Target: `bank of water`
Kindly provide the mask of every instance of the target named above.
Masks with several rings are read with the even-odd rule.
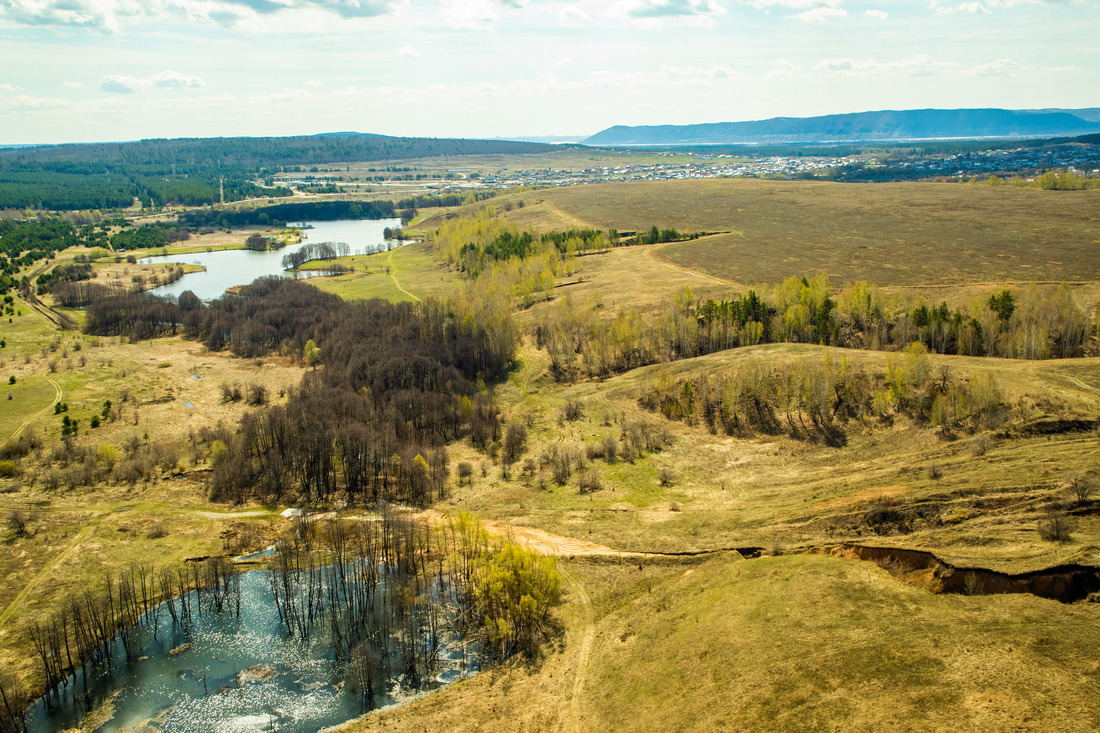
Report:
[[[349,720],[373,709],[399,702],[415,692],[436,688],[477,671],[475,657],[446,625],[429,633],[404,624],[399,634],[424,634],[419,642],[428,646],[436,664],[415,686],[409,683],[402,654],[386,652],[386,644],[374,644],[375,653],[338,658],[330,635],[324,628],[306,637],[288,635],[272,592],[271,571],[257,570],[240,574],[239,589],[219,612],[190,595],[194,610],[188,623],[174,624],[165,605],[156,610],[156,619],[140,632],[142,638],[128,661],[121,636],[112,643],[114,663],[72,678],[50,701],[40,700],[28,713],[28,730],[35,733],[68,729],[93,721],[88,728],[99,731],[156,730],[203,733],[272,730],[304,733]]]
[[[398,243],[385,241],[384,228],[400,228],[400,219],[393,218],[356,220],[301,222],[293,225],[303,227],[303,239],[301,243],[266,252],[255,252],[247,250],[228,250],[150,257],[139,260],[142,264],[170,262],[201,265],[205,271],[186,274],[179,281],[151,290],[152,294],[175,297],[189,289],[205,301],[222,296],[228,288],[249,283],[259,277],[271,275],[287,276],[283,269],[282,260],[286,254],[296,251],[305,245],[326,242],[343,242],[348,244],[352,255],[382,250]],[[200,245],[203,240],[199,236],[189,241]],[[307,277],[315,273],[305,272],[298,276]]]

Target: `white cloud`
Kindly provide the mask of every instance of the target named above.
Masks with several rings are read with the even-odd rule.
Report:
[[[553,66],[556,68],[563,68],[576,65],[576,62],[572,58],[564,57],[560,58],[553,62]]]
[[[421,55],[419,51],[414,47],[410,45],[406,45],[397,50],[396,54],[399,56],[409,58],[419,58]]]
[[[487,0],[442,0],[440,11],[440,16],[444,23],[452,28],[463,30],[473,30],[478,31],[491,30],[492,26],[499,18]]]
[[[818,7],[789,16],[802,22],[813,23],[824,23],[848,17],[848,11],[842,8],[830,7]]]
[[[979,65],[966,70],[962,73],[967,76],[990,77],[999,77],[1010,76],[1020,72],[1034,70],[1033,66],[1020,63],[1010,58],[1002,58]]]
[[[133,93],[137,93],[144,90],[147,85],[147,81],[133,77],[121,75],[108,75],[100,79],[99,86],[101,90],[109,92],[126,94]]]
[[[786,58],[781,58],[776,63],[773,69],[766,74],[767,78],[785,77],[794,76],[801,68]]]
[[[123,75],[110,75],[102,77],[99,83],[99,88],[104,91],[123,94],[140,93],[152,88],[194,88],[204,86],[203,80],[198,77],[185,75],[171,70],[166,70],[147,78],[140,78]]]
[[[193,88],[205,86],[203,80],[196,76],[188,76],[172,70],[165,70],[151,77],[149,80],[152,86],[160,88]]]
[[[324,86],[324,82],[319,80],[310,80],[305,83],[305,87],[318,88]]]
[[[82,89],[86,87],[83,83],[70,81],[64,81],[61,86],[67,89]]]
[[[71,103],[67,100],[60,98],[34,97],[26,95],[18,95],[9,97],[0,97],[0,110],[7,111],[21,111],[54,110],[69,107]]]
[[[796,10],[802,10],[823,7],[835,8],[841,6],[841,0],[745,0],[747,5],[760,10],[766,10],[775,7]]]
[[[175,18],[191,22],[210,23],[227,27],[254,24],[259,17],[283,11],[312,11],[336,15],[346,18],[364,18],[391,14],[403,0],[106,0],[0,0],[0,17],[20,25],[41,26],[72,26],[98,30],[109,33],[116,33],[130,20],[142,18],[147,19]]]
[[[986,14],[990,12],[988,7],[981,2],[966,2],[955,5],[950,5],[934,4],[933,8],[936,15],[976,14]]]
[[[12,84],[4,83],[0,83],[0,91],[10,92],[14,92],[19,91],[21,87]]]
[[[650,30],[659,30],[668,22],[699,26],[708,26],[713,24],[715,18],[726,13],[725,8],[713,0],[618,0],[603,14],[610,18],[627,19],[640,28]]]
[[[912,57],[890,62],[881,62],[871,59],[858,60],[845,57],[823,59],[813,67],[817,72],[855,76],[867,76],[879,73],[890,72],[913,76],[929,76],[952,71],[958,68],[956,63],[934,61],[928,54],[919,54]]]
[[[559,21],[565,24],[585,24],[591,22],[591,17],[586,11],[575,5],[567,5],[560,10],[558,15]]]
[[[876,9],[869,9],[864,12],[864,16],[876,20],[887,20],[890,16],[888,12]]]

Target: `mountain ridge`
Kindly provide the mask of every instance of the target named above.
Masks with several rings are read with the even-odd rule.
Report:
[[[1085,118],[1095,116],[1096,108],[1080,109],[1084,117],[1063,109],[1037,110],[1011,110],[995,108],[956,109],[884,110],[800,118],[782,117],[751,121],[647,126],[612,126],[582,141],[583,145],[635,145],[840,142],[900,141],[930,139],[1027,138],[1100,132],[1100,122]]]

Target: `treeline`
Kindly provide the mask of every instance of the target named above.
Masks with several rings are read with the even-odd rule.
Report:
[[[538,153],[558,148],[542,144],[493,141],[399,138],[374,135],[345,134],[281,138],[237,138],[146,140],[136,142],[46,146],[0,150],[0,208],[69,210],[127,208],[138,197],[146,207],[170,204],[199,205],[218,203],[223,190],[226,202],[248,198],[290,196],[289,188],[265,188],[251,181],[305,165],[448,155]]]
[[[186,212],[179,217],[180,223],[190,227],[218,226],[222,227],[255,225],[266,226],[272,225],[285,226],[289,222],[308,220],[326,221],[363,218],[372,219],[393,218],[397,216],[393,201],[323,201],[273,205],[250,209],[233,210],[221,209],[205,209]]]
[[[496,416],[489,399],[478,385],[501,380],[512,360],[515,335],[497,319],[482,321],[436,304],[394,304],[378,301],[348,303],[305,284],[277,278],[266,278],[206,306],[186,292],[177,303],[145,294],[104,299],[89,307],[85,327],[89,333],[145,338],[179,330],[216,350],[228,349],[241,356],[254,357],[270,353],[300,354],[306,363],[323,363],[325,368],[310,372],[288,402],[248,414],[213,473],[211,492],[217,500],[330,501],[341,495],[354,502],[403,501],[422,505],[442,495],[447,477],[446,443],[477,430]]]
[[[607,376],[645,365],[692,357],[727,349],[773,342],[796,342],[875,350],[900,350],[916,340],[935,353],[1035,359],[1076,357],[1095,353],[1098,323],[1065,286],[1031,286],[1018,291],[1006,290],[954,310],[943,303],[933,306],[921,299],[886,299],[874,286],[861,282],[834,295],[826,275],[790,279],[763,295],[754,290],[728,300],[709,300],[696,304],[688,288],[660,309],[624,309],[609,318],[600,311],[598,297],[582,304],[567,295],[538,314],[533,327],[537,344],[549,352],[552,373],[560,380]]]
[[[13,287],[30,286],[25,277],[19,279],[18,274],[21,268],[33,266],[36,262],[56,256],[58,252],[80,243],[77,232],[69,222],[58,219],[47,219],[33,221],[20,221],[0,219],[0,294],[7,294]]]
[[[397,207],[403,209],[436,208],[441,207],[454,207],[476,203],[499,195],[500,191],[483,189],[469,192],[444,194],[418,194],[414,196],[400,199],[396,203]]]
[[[1090,190],[1100,188],[1100,178],[1090,178],[1085,175],[1070,170],[1068,171],[1048,171],[1035,177],[1012,177],[1004,178],[993,175],[984,181],[985,185],[996,186],[1009,186],[1041,189],[1042,190]]]
[[[904,353],[887,355],[885,372],[875,374],[851,365],[846,357],[828,353],[820,360],[801,359],[796,362],[772,366],[756,358],[722,372],[685,380],[675,380],[663,370],[653,385],[638,398],[642,407],[660,412],[669,419],[704,425],[713,433],[741,436],[785,433],[795,438],[842,446],[846,441],[846,425],[875,418],[888,420],[902,414],[919,423],[935,426],[946,434],[1000,427],[1009,415],[1000,386],[992,376],[982,375],[965,380],[958,378],[946,364],[936,364],[922,345],[914,342]]]
[[[281,263],[284,270],[290,270],[298,267],[306,262],[318,260],[327,260],[348,256],[350,249],[349,244],[342,242],[323,242],[306,244],[294,251],[283,256]]]

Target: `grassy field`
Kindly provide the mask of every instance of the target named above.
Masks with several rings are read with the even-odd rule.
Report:
[[[474,511],[504,527],[529,527],[618,549],[658,553],[712,552],[704,557],[564,560],[567,601],[559,614],[563,631],[540,664],[509,665],[349,726],[353,730],[1083,730],[1100,727],[1099,603],[1065,605],[1031,596],[940,596],[868,563],[818,553],[844,542],[927,550],[956,565],[1019,572],[1068,563],[1100,564],[1100,524],[1095,497],[1079,507],[1068,500],[1067,477],[1100,468],[1097,431],[1030,431],[1045,419],[1095,421],[1100,414],[1100,360],[1025,361],[933,356],[959,378],[994,375],[1012,409],[1005,427],[946,437],[908,419],[851,421],[841,448],[776,434],[734,438],[643,410],[637,398],[659,380],[715,376],[753,361],[771,369],[831,355],[878,375],[891,354],[775,343],[640,369],[600,381],[556,383],[529,327],[554,301],[516,314],[525,335],[512,373],[494,392],[504,421],[526,425],[529,439],[519,462],[509,467],[463,440],[448,446],[451,466],[471,463],[472,479],[452,482],[440,512]],[[934,289],[948,299],[985,298],[995,283],[1044,280],[1097,281],[1095,195],[916,183],[854,186],[753,181],[690,181],[522,191],[492,202],[515,224],[541,231],[585,226],[631,229],[656,225],[727,233],[682,244],[629,247],[577,259],[577,272],[559,283],[553,296],[612,315],[627,307],[662,308],[687,286],[697,299],[728,297],[749,285],[827,269],[837,285],[859,278],[894,287]],[[49,466],[27,462],[16,477],[0,479],[0,510],[36,509],[29,537],[0,529],[0,666],[26,672],[34,667],[23,624],[113,570],[135,562],[178,563],[182,558],[236,551],[235,536],[271,537],[284,525],[273,507],[212,507],[206,499],[206,453],[191,437],[220,425],[235,429],[247,407],[221,401],[221,384],[262,384],[277,403],[304,373],[290,358],[236,359],[175,337],[135,343],[56,330],[18,300],[19,315],[0,325],[0,440],[33,429],[53,456],[61,448],[58,398],[80,422],[80,448],[161,443],[177,451],[177,460],[150,480],[47,489]],[[460,292],[468,282],[436,260],[429,242],[345,260],[356,271],[312,283],[348,299],[421,300]],[[556,449],[584,450],[640,421],[669,433],[667,446],[633,461],[589,459],[601,488],[580,492],[575,474],[562,486],[550,479],[542,456]],[[883,505],[902,511],[935,506],[935,518],[900,530],[867,523],[869,511]],[[1045,541],[1036,529],[1049,512],[1071,510],[1072,532],[1067,542]],[[439,167],[518,166],[519,160],[438,161]],[[432,210],[415,227],[428,233],[452,212]],[[134,265],[104,265],[99,277],[132,278]],[[764,547],[764,558],[745,561],[725,548]],[[188,243],[234,246],[248,231]],[[110,399],[114,417],[94,430],[88,424]],[[584,407],[575,421],[562,416],[571,401]],[[592,164],[581,156],[559,166]],[[1092,283],[1077,292],[1097,295]]]
[[[902,584],[877,567],[821,556],[784,556],[749,560],[717,558],[703,562],[650,565],[569,562],[563,567],[570,582],[562,646],[536,668],[517,666],[484,674],[404,707],[371,715],[341,730],[619,731],[814,730],[877,731],[887,729],[940,731],[1093,730],[1100,722],[1100,667],[1094,662],[1099,648],[1094,631],[1100,612],[1097,605],[1068,606],[1028,596],[937,596]]]
[[[490,517],[630,550],[672,552],[750,546],[810,547],[857,539],[932,550],[953,561],[1017,572],[1071,561],[1099,563],[1100,521],[1081,516],[1072,543],[1042,541],[1035,528],[1050,506],[1065,499],[1064,477],[1074,472],[1100,469],[1095,434],[1067,433],[1046,436],[973,434],[946,441],[933,429],[900,420],[886,427],[872,420],[848,426],[848,444],[838,449],[778,435],[742,439],[708,433],[704,426],[669,421],[638,406],[637,397],[665,371],[676,379],[720,373],[753,359],[772,367],[808,358],[819,360],[825,350],[873,373],[883,371],[886,356],[879,352],[827,350],[817,346],[779,344],[740,349],[638,370],[601,382],[588,382],[563,387],[553,382],[537,352],[528,351],[513,379],[499,393],[509,418],[529,424],[529,459],[553,447],[571,447],[580,453],[606,436],[618,437],[625,422],[644,421],[667,428],[674,439],[668,448],[630,463],[591,461],[604,488],[591,493],[579,493],[575,478],[560,486],[540,475],[521,476],[518,466],[506,480],[499,468],[468,447],[455,446],[451,458],[481,467],[469,485],[456,488],[446,506],[471,509]],[[958,375],[993,374],[1027,424],[1046,419],[1095,419],[1100,399],[1100,363],[1087,359],[1058,362],[1028,362],[960,357],[936,357]],[[944,522],[882,537],[860,523],[869,506],[885,499],[904,507],[933,503],[942,508]],[[584,403],[582,419],[562,422],[561,411],[569,399]],[[677,477],[671,485],[662,485],[658,477],[663,469]]]
[[[1100,198],[1095,192],[1060,192],[945,184],[901,183],[862,185],[832,183],[717,179],[709,180],[595,185],[543,190],[527,194],[595,227],[633,230],[654,225],[688,231],[726,232],[720,236],[662,246],[659,256],[674,264],[742,284],[773,283],[789,277],[826,271],[837,285],[863,279],[879,285],[936,286],[978,282],[1093,281],[1100,279],[1100,260],[1095,256],[1100,237],[1100,221],[1095,214]]]
[[[373,298],[382,298],[393,302],[422,300],[430,297],[443,298],[464,286],[460,276],[436,260],[429,245],[415,243],[382,253],[342,258],[340,262],[354,268],[354,272],[333,277],[317,278],[311,282],[321,290],[334,293],[347,300],[361,300]]]

